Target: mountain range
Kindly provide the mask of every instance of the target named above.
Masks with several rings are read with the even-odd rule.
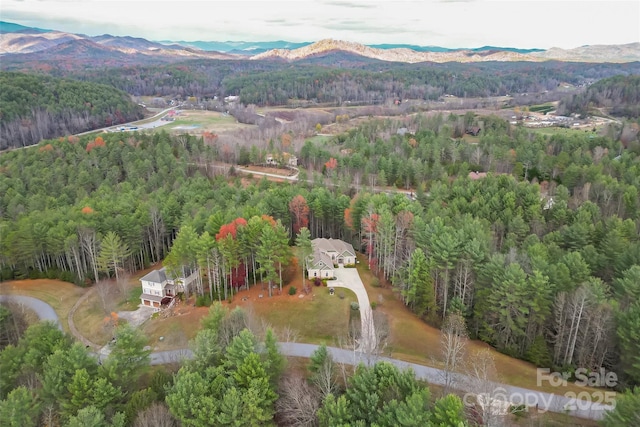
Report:
[[[629,62],[640,61],[640,43],[620,45],[603,45],[585,46],[572,49],[553,48],[546,50],[488,46],[466,49],[452,49],[434,46],[387,44],[369,46],[353,42],[329,39],[304,43],[281,41],[266,42],[166,41],[157,42],[135,37],[110,35],[92,36],[28,27],[17,24],[0,21],[0,55],[7,61],[23,62],[74,59],[107,59],[123,63],[139,62],[143,60],[167,62],[191,58],[271,60],[288,61],[312,60],[319,57],[341,54],[383,61],[408,63],[431,62],[529,61],[537,62],[551,60],[591,62]]]

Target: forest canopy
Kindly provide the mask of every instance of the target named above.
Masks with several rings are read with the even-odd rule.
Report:
[[[583,93],[575,95],[561,102],[560,111],[564,114],[574,113],[584,116],[588,115],[595,108],[602,108],[614,116],[636,119],[640,117],[640,75],[631,75],[627,76],[619,75],[612,77],[603,79],[593,84]]]
[[[78,133],[142,118],[142,109],[133,102],[127,94],[110,86],[88,82],[12,72],[0,72],[0,138],[0,150],[36,144],[39,140]]]

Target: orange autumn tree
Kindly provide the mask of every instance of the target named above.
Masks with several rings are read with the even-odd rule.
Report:
[[[246,263],[241,263],[241,248],[239,240],[237,238],[239,228],[246,227],[247,221],[243,218],[239,217],[229,223],[223,224],[220,228],[215,237],[221,254],[224,260],[225,270],[225,298],[228,298],[226,282],[230,282],[231,297],[233,294],[233,288],[238,288],[245,285],[245,280],[246,274],[240,274],[241,266],[246,270]]]
[[[217,140],[218,136],[218,135],[210,131],[204,131],[203,134],[203,139],[205,143],[209,144],[213,143]]]
[[[101,147],[105,146],[105,142],[103,138],[101,136],[97,136],[94,141],[88,143],[86,149],[87,152],[91,152],[94,148],[99,147]]]
[[[363,242],[365,245],[368,256],[369,267],[373,270],[375,266],[376,259],[374,255],[375,247],[375,237],[377,233],[377,228],[379,221],[379,214],[372,212],[366,217],[362,218]]]
[[[344,209],[344,220],[345,224],[350,230],[355,231],[354,229],[353,222],[353,215],[352,217],[353,210],[351,207]]]
[[[337,161],[335,158],[331,157],[324,165],[326,167],[327,171],[331,171],[336,169],[337,167]]]
[[[289,206],[290,211],[293,217],[293,230],[294,234],[298,234],[299,230],[304,227],[308,227],[309,221],[309,208],[307,203],[305,199],[302,195],[297,195],[290,201]]]

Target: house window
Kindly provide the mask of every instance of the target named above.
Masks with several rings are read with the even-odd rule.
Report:
[[[314,277],[317,277],[317,272],[314,272]]]

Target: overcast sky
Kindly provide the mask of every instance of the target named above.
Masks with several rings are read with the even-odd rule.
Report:
[[[368,44],[397,43],[451,47],[477,47],[488,45],[525,48],[576,47],[589,44],[620,44],[640,41],[640,1],[599,0],[595,1],[567,0],[546,1],[540,0],[429,0],[407,1],[355,0],[254,0],[162,1],[140,0],[123,1],[115,0],[3,0],[0,4],[0,19],[24,25],[91,35],[109,34],[142,37],[152,40],[217,41],[263,41],[284,40],[298,42],[331,38]]]

